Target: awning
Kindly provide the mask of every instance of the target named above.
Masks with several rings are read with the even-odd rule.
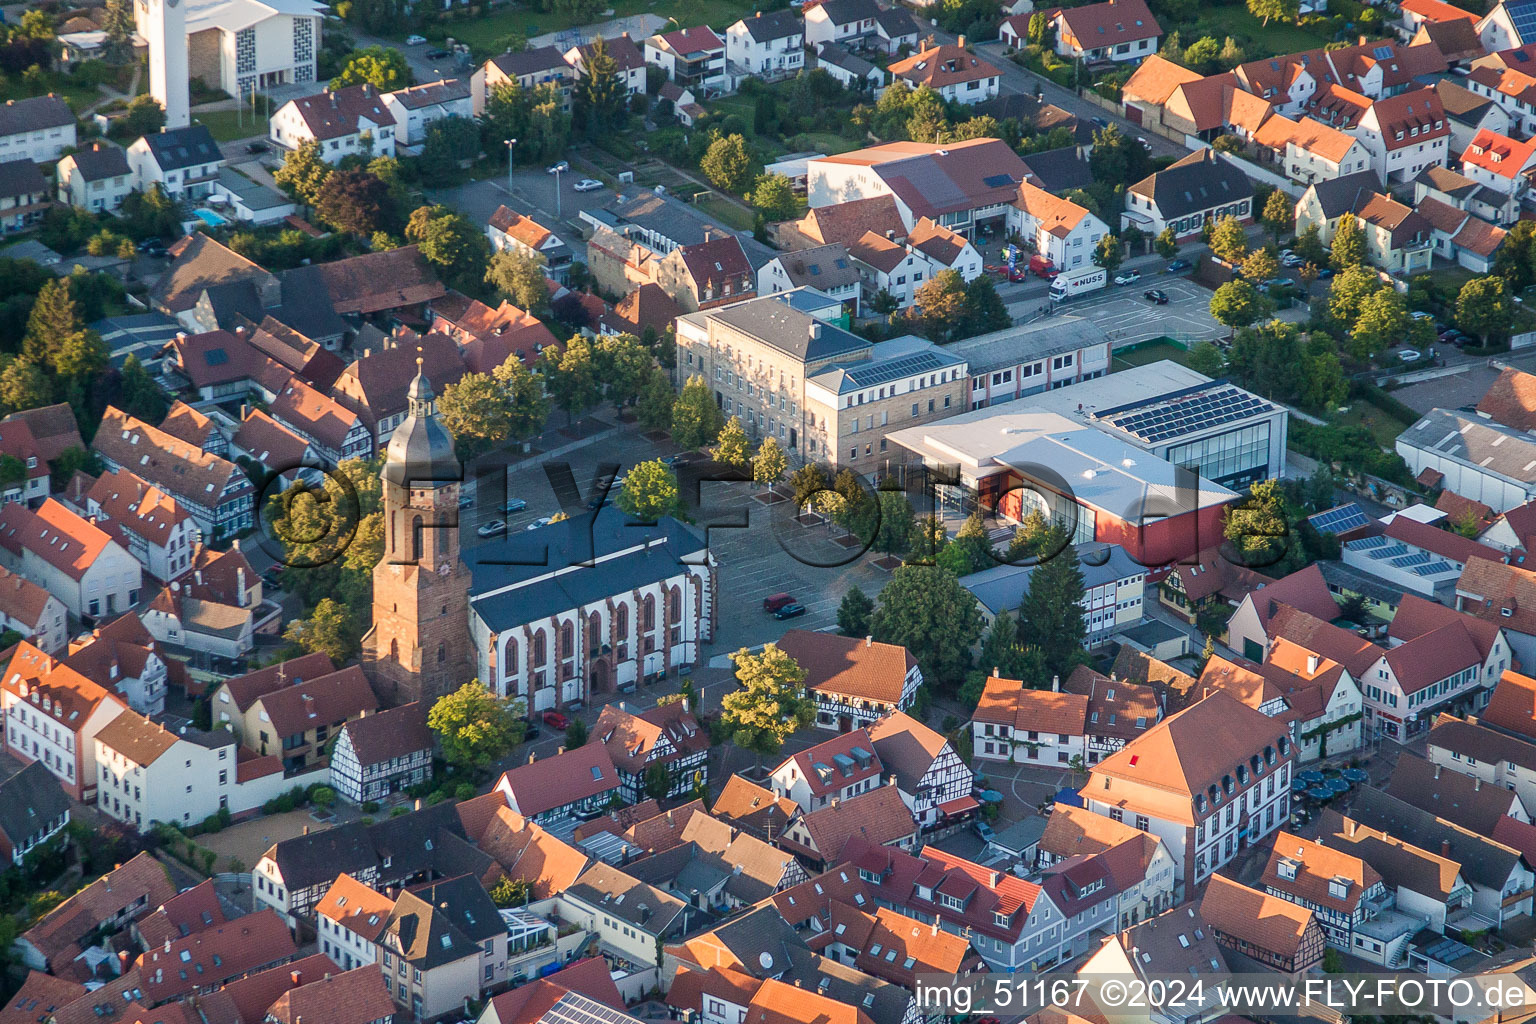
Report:
[[[951,817],[979,808],[980,804],[974,797],[968,795],[939,804],[938,808],[943,815]]]

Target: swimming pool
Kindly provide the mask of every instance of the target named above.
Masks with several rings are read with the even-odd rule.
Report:
[[[225,226],[230,222],[227,219],[212,211],[207,209],[199,208],[192,211],[193,215],[204,222],[207,226],[215,228]]]

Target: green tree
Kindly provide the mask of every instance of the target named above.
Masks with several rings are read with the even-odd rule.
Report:
[[[771,493],[773,488],[783,477],[788,468],[788,460],[782,448],[774,437],[768,435],[761,443],[752,461],[753,477],[754,483],[768,486]]]
[[[1224,536],[1238,554],[1239,564],[1254,567],[1273,566],[1284,553],[1289,533],[1284,497],[1278,482],[1272,479],[1253,483],[1247,498],[1236,504],[1227,506],[1224,516]]]
[[[581,718],[572,718],[565,731],[564,744],[567,750],[577,749],[585,745],[589,737],[589,732],[586,724]]]
[[[309,617],[291,620],[284,631],[284,639],[296,644],[307,653],[325,652],[335,664],[343,664],[355,655],[358,649],[356,630],[348,609],[343,603],[325,597],[318,603]]]
[[[1031,574],[1029,590],[1021,606],[1018,627],[1020,641],[1040,648],[1048,674],[1065,679],[1076,666],[1087,661],[1083,647],[1086,636],[1086,622],[1083,614],[1084,580],[1075,550],[1067,545],[1067,536],[1057,527],[1053,527],[1043,546],[1047,551],[1056,550],[1055,556],[1046,558]]]
[[[640,463],[629,470],[616,502],[619,508],[632,518],[648,522],[654,521],[666,516],[678,516],[682,510],[681,497],[676,475],[672,468],[658,459]]]
[[[1458,327],[1487,341],[1501,341],[1505,339],[1513,322],[1514,314],[1512,304],[1507,294],[1505,280],[1496,276],[1472,278],[1462,286],[1456,300],[1456,320]]]
[[[522,703],[498,697],[476,679],[437,699],[428,712],[428,725],[437,736],[445,761],[463,770],[477,774],[508,754],[523,738],[525,724],[520,718]]]
[[[1051,24],[1044,11],[1036,11],[1031,14],[1027,30],[1029,42],[1034,45],[1044,47],[1048,37],[1054,33]]]
[[[721,190],[736,194],[744,192],[751,183],[755,161],[744,138],[739,133],[726,136],[717,136],[710,144],[700,162],[700,168],[711,183]]]
[[[1214,37],[1204,36],[1190,43],[1184,53],[1184,63],[1193,70],[1208,74],[1215,71],[1219,62],[1220,45]]]
[[[103,59],[113,65],[124,65],[133,59],[133,38],[135,31],[135,23],[131,3],[127,0],[106,0],[103,11],[101,28],[105,34],[105,42],[103,48]]]
[[[759,775],[763,758],[777,755],[787,737],[811,724],[815,716],[815,705],[805,692],[806,672],[788,655],[770,641],[759,654],[742,647],[733,657],[735,674],[741,688],[724,695],[721,701],[721,723],[730,733],[734,744],[755,753]]]
[[[684,449],[695,450],[715,443],[724,424],[723,416],[702,376],[694,375],[685,383],[672,408],[672,429],[673,440]]]
[[[338,230],[366,237],[387,226],[392,220],[390,188],[385,182],[366,171],[338,169],[329,174],[316,195],[314,204],[317,216]]]
[[[1242,272],[1249,282],[1261,282],[1270,280],[1279,274],[1280,264],[1272,246],[1262,246],[1249,253],[1242,262]]]
[[[749,200],[768,222],[782,221],[793,218],[798,211],[798,203],[791,180],[783,174],[761,174],[753,185]]]
[[[1154,243],[1157,253],[1164,259],[1172,260],[1178,254],[1179,248],[1177,236],[1171,227],[1166,227],[1156,238]]]
[[[1235,265],[1242,261],[1247,252],[1247,237],[1242,223],[1235,217],[1229,215],[1218,219],[1215,224],[1209,244],[1212,251],[1218,258]]]
[[[130,101],[120,122],[120,129],[125,136],[134,138],[157,133],[165,124],[165,113],[158,100],[146,93],[137,96]]]
[[[125,361],[121,374],[121,399],[123,410],[148,423],[159,424],[164,418],[169,407],[164,391],[138,359],[136,355],[130,354]]]
[[[484,279],[504,295],[515,305],[536,315],[547,311],[549,294],[548,282],[541,262],[530,255],[508,249],[496,252],[490,257]]]
[[[0,372],[0,410],[3,414],[40,407],[53,402],[53,387],[45,372],[35,363],[24,357],[6,357],[6,362]]]
[[[490,253],[489,243],[483,231],[467,218],[442,205],[418,207],[411,215],[405,229],[405,238],[417,244],[423,257],[440,270],[445,282],[462,290],[473,290],[482,279]]]
[[[1320,267],[1328,263],[1328,253],[1321,241],[1320,228],[1315,222],[1304,227],[1297,235],[1292,250],[1306,262]]]
[[[954,574],[938,566],[903,565],[893,572],[890,580],[879,596],[879,605],[871,620],[871,631],[878,640],[907,647],[918,660],[927,681],[956,688],[962,682],[969,663],[971,648],[981,636],[982,618],[974,596],[960,586]]]
[[[1190,349],[1185,361],[1188,368],[1211,378],[1220,377],[1225,368],[1226,360],[1221,351],[1213,342],[1203,341],[1198,343]]]
[[[1330,263],[1335,270],[1341,273],[1353,267],[1361,267],[1366,263],[1367,251],[1363,228],[1353,213],[1346,213],[1341,217],[1334,235],[1330,253]]]
[[[533,891],[532,884],[529,880],[503,875],[488,892],[497,908],[504,909],[515,908],[526,904],[531,898]]]
[[[1001,330],[1012,326],[1012,318],[997,291],[990,275],[983,274],[976,277],[965,286],[966,311],[964,331],[969,336]]]
[[[600,379],[604,383],[606,398],[618,408],[638,399],[654,365],[652,355],[633,334],[617,334],[600,337],[594,354]]]
[[[670,431],[673,424],[673,408],[677,397],[665,373],[658,368],[653,368],[642,387],[636,409],[639,422],[647,431]]]
[[[1392,345],[1400,343],[1408,336],[1413,322],[1403,297],[1392,288],[1381,287],[1366,297],[1361,303],[1349,335],[1349,353],[1355,359],[1365,361]]]
[[[308,206],[315,206],[323,186],[334,170],[322,158],[319,142],[310,139],[288,151],[283,160],[283,164],[273,175],[275,182],[297,200]]]
[[[943,548],[936,557],[936,563],[960,578],[993,567],[997,564],[981,513],[973,512],[963,523],[954,540]]]
[[[1093,133],[1093,148],[1088,156],[1095,183],[1104,183],[1112,186],[1139,181],[1151,172],[1151,163],[1149,155],[1139,142],[1123,133],[1115,123]]]
[[[876,550],[888,555],[898,556],[904,554],[910,549],[916,527],[915,513],[906,496],[900,490],[883,488],[877,492],[877,505],[879,514],[878,527],[874,537],[873,546]]]
[[[467,373],[458,381],[446,386],[438,400],[438,410],[442,421],[454,437],[456,451],[461,461],[467,462],[493,449],[511,436],[511,411],[505,395],[495,379],[489,374]]]
[[[1026,680],[1032,682],[1045,672],[1042,667],[1030,664],[1031,659],[1026,656],[1026,647],[1019,642],[1019,628],[1013,616],[1006,610],[999,610],[983,642],[978,665],[981,674],[989,673],[997,678]]]
[[[1294,231],[1295,221],[1294,207],[1288,196],[1281,190],[1275,189],[1266,201],[1262,213],[1262,222],[1270,231],[1275,242],[1278,243],[1281,237]]]
[[[919,322],[922,333],[931,340],[941,342],[952,340],[962,334],[968,313],[966,284],[962,275],[952,268],[940,271],[919,287],[914,294],[914,304],[910,314]]]
[[[1269,316],[1273,311],[1273,304],[1244,279],[1235,279],[1217,288],[1211,300],[1210,311],[1213,317],[1223,324],[1231,328],[1245,327]]]
[[[419,160],[419,169],[427,180],[437,180],[453,174],[476,159],[481,149],[481,129],[470,118],[454,115],[437,118],[427,126]]]
[[[1104,269],[1108,275],[1114,275],[1116,271],[1123,261],[1124,251],[1119,238],[1113,234],[1106,234],[1099,240],[1092,257],[1094,263]]]
[[[1296,20],[1299,8],[1297,0],[1246,0],[1247,10],[1255,17],[1261,19],[1262,23],[1266,28],[1271,19]]]
[[[329,88],[334,91],[353,85],[368,84],[382,93],[395,91],[410,85],[413,80],[410,68],[403,52],[397,49],[373,46],[353,51],[336,77],[330,81]]]
[[[601,384],[589,340],[580,335],[573,335],[562,349],[546,348],[540,357],[539,368],[547,391],[555,406],[566,412],[569,422],[574,423],[576,415],[597,404],[602,398]]]
[[[667,763],[661,761],[654,762],[647,768],[643,777],[643,791],[646,796],[656,800],[663,800],[670,794],[672,787],[672,776]]]
[[[543,383],[523,363],[515,352],[491,373],[506,407],[508,439],[523,440],[542,432],[549,415],[550,403],[544,392]]]
[[[628,104],[628,91],[605,39],[599,35],[582,53],[582,73],[574,88],[576,119],[589,137],[596,137],[603,133],[617,129],[623,124]]]
[[[863,637],[869,635],[871,617],[875,607],[874,602],[855,584],[846,592],[838,608],[837,621],[840,633],[848,637]]]
[[[720,431],[716,445],[711,450],[712,457],[718,462],[736,469],[745,469],[751,461],[751,445],[739,417],[731,416]]]

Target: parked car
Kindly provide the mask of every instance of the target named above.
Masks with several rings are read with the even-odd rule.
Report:
[[[661,459],[662,463],[670,467],[676,467],[694,461],[696,455],[690,451],[673,455],[666,456]]]
[[[573,184],[573,189],[578,192],[589,192],[598,190],[604,187],[602,182],[598,180],[590,178],[584,178]]]
[[[1415,363],[1424,358],[1423,352],[1413,349],[1401,349],[1396,352],[1397,358],[1403,363],[1408,364]]]
[[[1323,267],[1318,269],[1317,280],[1325,280],[1330,279],[1335,275],[1335,271],[1330,267]]]
[[[524,527],[525,532],[541,528],[545,526],[550,525],[553,521],[551,517],[541,517]]]
[[[268,151],[268,146],[265,142],[259,141],[254,141],[247,144],[245,148],[248,154],[258,154]]]
[[[785,620],[803,615],[806,611],[805,607],[797,602],[792,602],[781,607],[774,612],[775,618],[781,620]]]
[[[566,729],[569,725],[569,720],[565,714],[552,710],[543,711],[542,722],[552,728],[560,730]]]
[[[976,821],[973,826],[975,833],[985,842],[991,842],[996,838],[996,834],[990,825],[983,821]]]
[[[1155,304],[1162,305],[1168,304],[1170,300],[1167,294],[1159,289],[1152,289],[1144,292],[1144,297],[1149,301]]]
[[[477,530],[478,537],[486,538],[501,535],[507,533],[507,524],[502,520],[493,520],[480,526]]]
[[[425,55],[429,60],[438,60],[446,58],[450,56],[450,51],[441,48],[438,48],[427,51]]]
[[[1184,271],[1192,268],[1193,264],[1189,259],[1179,258],[1170,262],[1164,270],[1168,273],[1175,273]]]
[[[523,737],[523,742],[528,742],[536,739],[541,736],[541,731],[538,726],[530,722],[525,719],[525,729]]]
[[[1123,286],[1132,284],[1139,280],[1141,276],[1138,271],[1130,270],[1114,276],[1114,284]]]
[[[163,249],[164,245],[163,241],[157,237],[153,237],[141,241],[137,246],[138,251],[142,253],[158,248]]]
[[[1420,321],[1433,321],[1434,318],[1432,314],[1424,311],[1411,311],[1410,316],[1414,319]]]
[[[405,41],[406,45],[418,45],[423,44],[427,41],[424,36],[417,34],[412,34],[407,36]]]
[[[458,508],[463,509],[470,508],[474,503],[474,497],[472,494],[461,492],[458,502]]]
[[[1445,328],[1440,331],[1438,335],[1438,339],[1441,343],[1464,345],[1469,340],[1465,334],[1457,329],[1453,328]]]
[[[791,603],[795,603],[796,599],[791,594],[782,592],[771,595],[762,601],[762,607],[764,612],[771,613],[775,612],[780,608]]]
[[[1152,147],[1149,141],[1146,137],[1138,137],[1137,141],[1149,154],[1152,150]]]
[[[522,511],[528,506],[526,500],[520,499],[510,499],[503,504],[500,510],[505,514],[510,514]]]
[[[562,160],[546,168],[546,173],[552,175],[560,173],[569,173],[570,167],[568,161]]]
[[[279,570],[275,566],[261,573],[260,578],[265,586],[275,589],[282,589],[282,584]]]
[[[1290,268],[1299,268],[1305,265],[1306,261],[1301,257],[1293,253],[1281,254],[1280,261],[1283,266]]]
[[[1108,120],[1101,116],[1094,116],[1089,120],[1096,126],[1100,128],[1107,128],[1109,124]]]

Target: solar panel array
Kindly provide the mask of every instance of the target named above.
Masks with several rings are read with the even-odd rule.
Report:
[[[1350,541],[1343,546],[1348,550],[1365,554],[1373,560],[1420,577],[1429,577],[1458,574],[1458,569],[1448,561],[1421,550],[1412,550],[1401,542],[1379,535]]]
[[[1320,534],[1339,534],[1368,525],[1369,519],[1357,503],[1350,502],[1308,517],[1308,521]]]
[[[873,365],[865,364],[848,367],[845,371],[853,382],[860,387],[865,387],[939,368],[945,364],[933,353],[918,353]]]
[[[1512,24],[1522,43],[1536,41],[1536,2],[1506,3],[1505,9],[1510,18]]]
[[[1241,420],[1274,409],[1270,403],[1232,385],[1199,392],[1171,401],[1133,410],[1108,418],[1108,422],[1148,443],[1154,443],[1185,434]]]
[[[540,1019],[542,1024],[636,1024],[636,1018],[573,992],[566,992]]]

